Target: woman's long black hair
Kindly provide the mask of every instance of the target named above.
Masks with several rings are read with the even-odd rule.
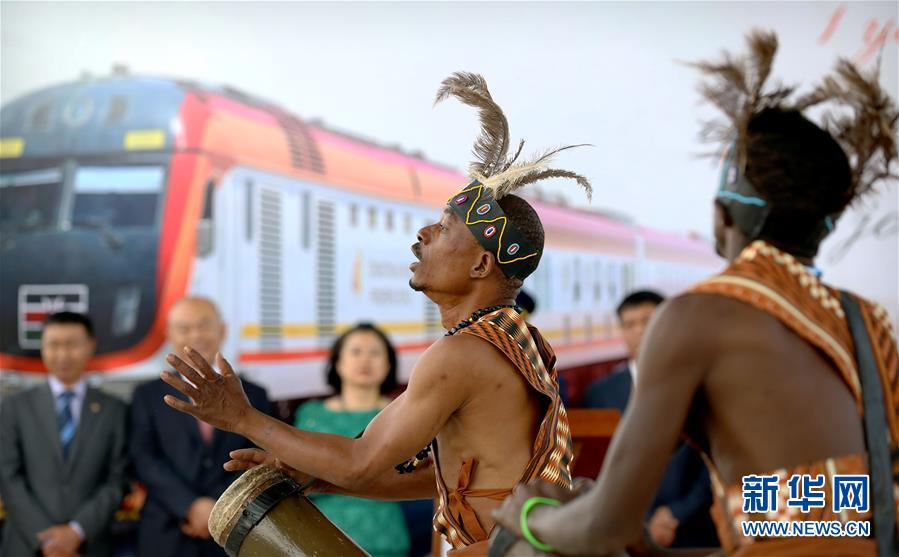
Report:
[[[380,393],[385,394],[394,391],[397,387],[397,357],[395,349],[386,334],[380,329],[371,323],[361,322],[341,334],[332,346],[327,366],[327,382],[337,393],[341,393],[342,381],[337,371],[337,363],[345,341],[351,335],[358,332],[370,332],[378,336],[385,346],[389,367],[387,375],[380,386]]]

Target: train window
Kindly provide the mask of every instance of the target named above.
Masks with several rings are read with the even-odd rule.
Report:
[[[393,220],[394,216],[392,211],[388,210],[386,213],[385,219],[385,225],[388,232],[392,231],[393,229]]]
[[[301,244],[304,249],[308,250],[311,245],[311,194],[308,192],[304,192],[302,196],[301,235]],[[352,208],[353,215],[355,212],[355,204]]]
[[[626,264],[622,266],[621,272],[622,274],[621,282],[623,291],[627,292],[633,289],[633,285],[632,274],[632,270],[629,264]]]
[[[204,196],[204,201],[203,210],[201,218],[203,220],[212,220],[214,217],[214,197],[215,185],[213,180],[209,180],[206,185]]]
[[[350,225],[354,227],[358,225],[358,207],[354,204],[350,204],[350,214],[349,212],[350,219]]]
[[[53,168],[0,174],[0,231],[5,236],[40,229],[53,228],[58,225],[62,193],[63,172],[59,169]]]
[[[377,225],[377,209],[374,207],[369,207],[369,226],[371,229],[375,229]]]
[[[579,259],[575,259],[573,265],[573,300],[576,304],[580,301],[581,295],[581,284],[580,267],[580,263]]]
[[[82,226],[104,228],[138,227],[143,228],[156,226],[157,213],[164,175],[164,169],[160,166],[120,166],[86,167],[76,169],[74,187],[75,194],[71,220],[74,227]]]
[[[200,257],[206,257],[212,253],[214,246],[214,200],[215,184],[213,180],[209,180],[206,185],[204,196],[204,203],[201,216],[198,222],[197,235],[197,255]]]
[[[247,241],[252,241],[253,233],[253,183],[250,179],[246,183],[246,201],[245,205],[246,215],[245,221],[246,226],[245,233]]]
[[[609,264],[608,269],[608,289],[609,297],[612,303],[616,303],[617,297],[617,286],[614,265]]]
[[[121,124],[124,120],[127,114],[128,105],[126,96],[117,95],[112,97],[105,121],[105,126],[109,127]]]

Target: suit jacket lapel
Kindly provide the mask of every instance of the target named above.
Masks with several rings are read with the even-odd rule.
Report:
[[[103,407],[101,403],[96,389],[88,386],[81,410],[80,416],[75,435],[72,441],[67,461],[67,469],[71,469],[71,467],[77,459],[82,451],[82,446],[86,444],[92,433],[92,431],[99,424],[103,411]]]
[[[58,416],[53,395],[48,385],[44,385],[37,388],[33,391],[33,405],[36,415],[35,421],[42,430],[44,437],[49,440],[49,445],[54,456],[60,467],[63,465],[63,458],[58,423]]]

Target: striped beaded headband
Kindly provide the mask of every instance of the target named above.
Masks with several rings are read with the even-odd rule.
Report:
[[[537,257],[539,252],[513,224],[508,218],[493,195],[492,191],[477,180],[473,180],[447,202],[450,207],[464,223],[485,250],[493,254],[500,268],[507,277],[525,279],[532,269],[526,262],[530,258]]]

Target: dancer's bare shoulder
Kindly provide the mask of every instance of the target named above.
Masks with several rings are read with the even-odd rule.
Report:
[[[481,338],[465,334],[458,334],[441,338],[428,348],[416,364],[412,374],[412,380],[419,380],[430,385],[456,390],[474,387],[479,390],[484,380],[490,375],[494,375],[498,368],[513,369],[511,363],[498,348]]]

